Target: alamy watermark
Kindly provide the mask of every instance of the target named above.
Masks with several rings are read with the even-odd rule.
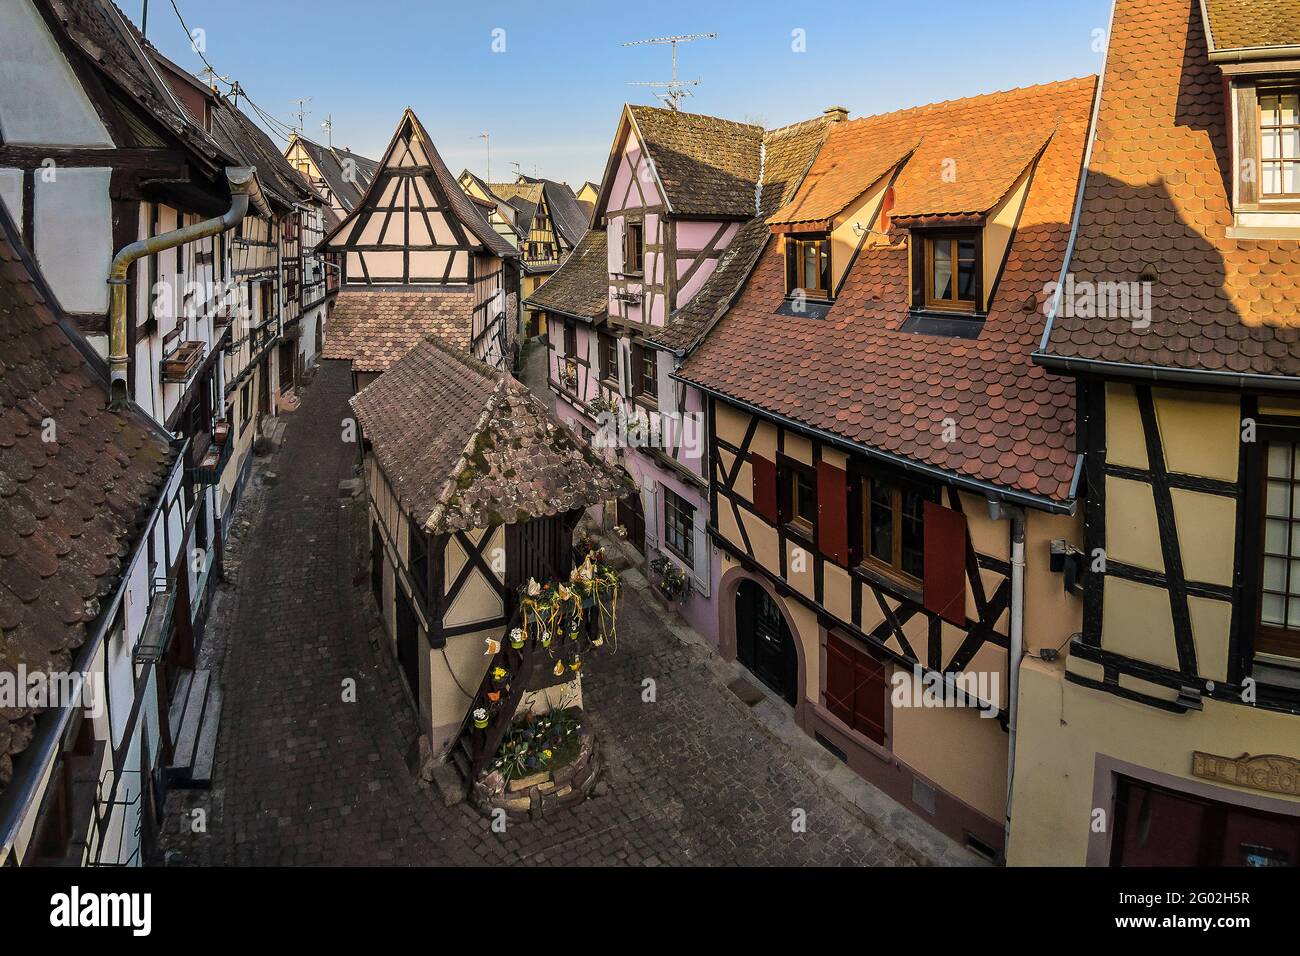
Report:
[[[30,670],[21,662],[14,670],[0,671],[0,709],[33,710],[60,709],[67,707],[80,707],[91,717],[96,718],[103,714],[106,696],[103,692],[103,675],[92,673]]]
[[[911,672],[901,670],[895,671],[891,677],[892,690],[891,701],[895,708],[908,708],[965,707],[979,710],[982,718],[997,717],[1000,681],[998,672],[959,672],[948,674],[932,671],[927,672],[916,664]]]
[[[1150,326],[1152,313],[1152,282],[1143,280],[1131,281],[1106,281],[1076,280],[1072,273],[1067,273],[1063,282],[1052,281],[1045,285],[1045,310],[1060,292],[1060,300],[1057,315],[1076,318],[1121,319],[1130,321],[1134,329],[1141,330]]]

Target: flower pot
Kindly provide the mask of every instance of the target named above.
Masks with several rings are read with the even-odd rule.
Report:
[[[495,703],[499,701],[501,696],[501,691],[491,691],[486,694],[488,701]]]
[[[512,648],[517,649],[521,649],[524,647],[525,641],[523,637],[512,638],[510,642]]]
[[[489,723],[489,717],[487,711],[483,708],[477,708],[473,714],[473,720],[475,728],[482,730],[487,728]]]

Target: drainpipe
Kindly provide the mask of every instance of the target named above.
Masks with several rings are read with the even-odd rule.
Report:
[[[1008,754],[1006,812],[1006,842],[1010,838],[1011,800],[1015,763],[1018,711],[1018,693],[1021,663],[1024,655],[1023,626],[1024,608],[1025,544],[1025,511],[1021,508],[990,500],[989,505],[990,517],[996,520],[1009,520],[1011,541],[1011,583],[1009,640],[1008,649]]]
[[[140,258],[227,231],[245,218],[251,201],[263,215],[271,216],[253,167],[227,167],[225,172],[232,198],[231,206],[224,215],[209,219],[156,236],[132,242],[117,252],[111,264],[108,279],[111,294],[109,332],[110,407],[117,411],[128,403],[127,305],[126,296],[127,275],[132,264]]]

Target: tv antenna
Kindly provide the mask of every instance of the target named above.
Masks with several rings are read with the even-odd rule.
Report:
[[[672,110],[678,110],[681,99],[692,94],[689,87],[700,85],[700,79],[682,80],[678,79],[677,56],[677,44],[696,40],[717,38],[715,32],[680,35],[625,42],[624,47],[644,45],[672,45],[672,81],[634,81],[628,84],[654,88],[656,96],[660,99]]]
[[[332,114],[328,114],[325,120],[320,124],[322,129],[325,131],[327,138],[327,144],[328,148],[332,149],[332,129],[333,125],[332,120]]]
[[[297,129],[300,133],[305,132],[305,117],[310,111],[306,109],[306,105],[311,102],[312,97],[303,97],[290,101],[297,104],[298,109],[290,114],[297,117]]]

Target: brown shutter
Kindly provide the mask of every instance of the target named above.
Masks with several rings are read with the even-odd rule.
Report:
[[[848,567],[847,483],[844,471],[825,461],[818,461],[817,468],[818,535],[819,548],[822,554],[839,565]]]
[[[962,625],[966,624],[966,583],[965,568],[967,531],[965,518],[962,514],[927,500],[924,504],[924,578],[923,587],[925,608],[953,624]]]
[[[911,267],[912,304],[913,308],[922,308],[925,304],[925,235],[915,230],[911,230],[909,240],[911,247]]]
[[[1238,199],[1241,204],[1251,204],[1259,202],[1262,171],[1258,123],[1258,98],[1254,83],[1244,83],[1235,87],[1237,118],[1237,173]]]
[[[778,522],[776,467],[774,462],[756,454],[751,454],[751,467],[753,479],[753,501],[756,511],[774,525]]]

